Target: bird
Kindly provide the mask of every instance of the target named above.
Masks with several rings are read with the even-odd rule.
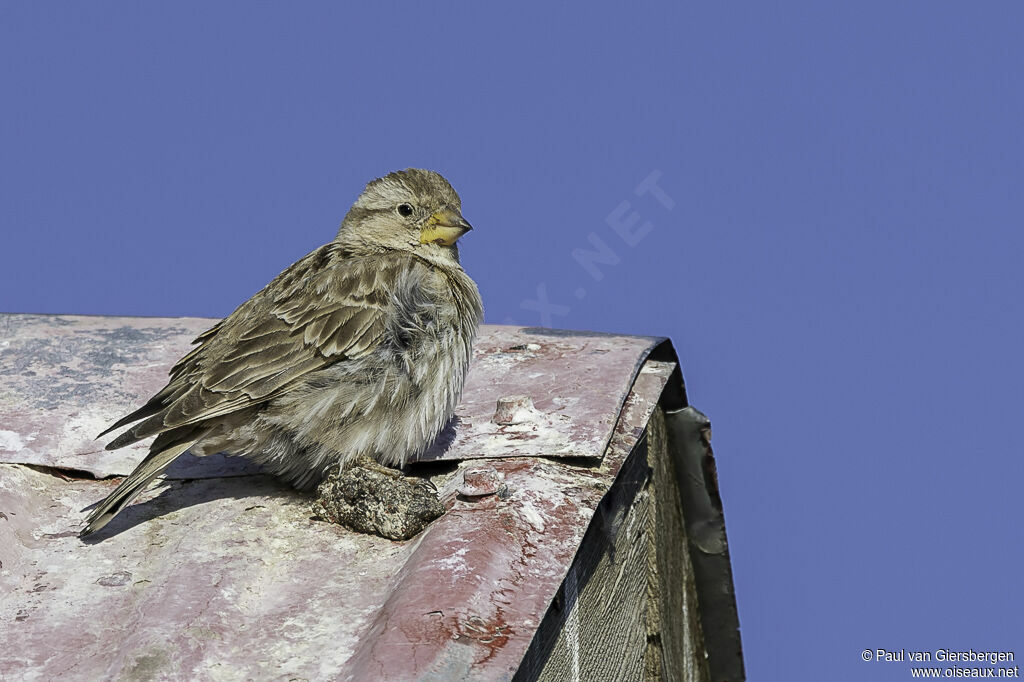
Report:
[[[427,448],[452,417],[464,385],[477,328],[483,317],[483,305],[477,286],[461,266],[457,241],[472,228],[462,215],[461,198],[441,173],[410,167],[370,181],[346,214],[334,239],[293,264],[243,304],[192,341],[194,347],[170,368],[168,384],[139,408],[113,423],[98,438],[133,423],[105,447],[111,451],[155,435],[148,454],[114,491],[91,510],[79,535],[86,536],[103,528],[177,458],[188,451],[198,456],[220,453],[243,456],[299,490],[309,490],[333,470],[367,459],[378,466],[400,467]]]

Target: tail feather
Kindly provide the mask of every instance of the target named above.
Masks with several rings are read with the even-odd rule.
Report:
[[[152,416],[160,412],[165,409],[168,403],[168,399],[174,392],[167,386],[151,398],[143,406],[113,423],[96,437],[98,439],[123,426]]]
[[[80,532],[80,536],[86,536],[101,529],[138,495],[142,492],[150,481],[163,472],[172,461],[192,447],[199,440],[195,438],[177,442],[160,449],[153,450],[121,484],[90,513],[86,520],[88,525]]]

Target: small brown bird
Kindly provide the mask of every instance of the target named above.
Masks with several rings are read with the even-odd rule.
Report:
[[[398,467],[425,448],[448,422],[460,397],[483,309],[477,287],[460,265],[456,241],[472,228],[461,215],[461,199],[440,173],[410,168],[371,181],[346,215],[334,240],[296,262],[241,306],[194,341],[198,345],[171,367],[169,383],[146,403],[99,435],[138,421],[106,447],[113,450],[155,435],[149,454],[123,482],[89,514],[82,536],[101,529],[176,458],[189,450],[198,456],[220,452],[245,456],[300,489],[312,488],[331,469],[364,457]]]

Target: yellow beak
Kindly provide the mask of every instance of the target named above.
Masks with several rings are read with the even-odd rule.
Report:
[[[425,223],[421,231],[420,243],[438,243],[448,246],[453,245],[464,234],[473,228],[462,216],[458,211],[451,209],[443,209],[430,216]]]

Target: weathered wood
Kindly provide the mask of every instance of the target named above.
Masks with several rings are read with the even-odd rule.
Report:
[[[648,679],[689,682],[710,679],[698,604],[698,596],[682,512],[682,507],[673,461],[668,452],[667,437],[664,413],[659,407],[648,424],[648,461],[652,469],[655,513],[650,516],[653,527],[649,533],[651,567],[648,573],[649,643],[647,653],[650,664]]]
[[[538,679],[542,681],[560,682],[564,680],[636,680],[644,678],[645,651],[647,647],[647,590],[646,579],[649,547],[647,538],[652,508],[649,491],[640,491],[633,504],[628,506],[620,522],[605,525],[620,526],[615,538],[603,538],[610,546],[603,552],[598,538],[590,547],[580,548],[589,554],[599,553],[595,570],[584,585],[575,585],[577,576],[571,572],[567,579],[565,597],[572,605],[554,648]]]
[[[648,425],[647,433],[623,467],[618,484],[622,490],[610,492],[608,505],[602,504],[600,532],[588,533],[560,594],[564,611],[554,632],[539,629],[538,637],[553,637],[548,646],[531,646],[531,654],[547,656],[543,661],[524,660],[519,678],[545,680],[658,680],[705,681],[709,679],[694,582],[673,465],[668,453],[664,416],[659,407]]]

